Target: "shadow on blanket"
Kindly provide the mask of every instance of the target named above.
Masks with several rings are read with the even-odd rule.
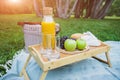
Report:
[[[59,68],[49,71],[48,76],[47,74],[46,80],[120,80],[120,66],[119,68],[120,64],[120,42],[110,41],[106,41],[108,42],[104,42],[111,46],[110,55],[112,66],[112,68],[110,68],[106,65],[92,58],[91,58],[84,60],[80,61],[80,62],[69,65]],[[24,78],[23,77],[19,77],[19,74],[26,60],[26,56],[27,58],[28,54],[26,54],[24,50],[21,50],[21,52],[18,56],[14,61],[12,67],[12,69],[8,71],[8,73],[2,77],[1,76],[0,80],[24,80]],[[40,68],[34,60],[33,58],[32,58],[29,63],[26,70],[27,70],[28,75],[30,76],[30,80],[39,80],[39,78],[41,74],[42,70]],[[104,57],[103,53],[102,55],[98,55],[99,57],[104,58]]]

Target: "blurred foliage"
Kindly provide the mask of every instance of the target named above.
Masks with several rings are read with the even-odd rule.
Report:
[[[107,15],[110,16],[114,16],[112,15],[119,16],[120,16],[120,0],[114,0],[111,7],[108,12]]]

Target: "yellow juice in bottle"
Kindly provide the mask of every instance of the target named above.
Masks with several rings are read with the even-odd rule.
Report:
[[[43,33],[42,37],[43,35],[42,40],[43,46],[44,48],[48,48],[49,46],[47,45],[51,43],[51,45],[52,47],[50,48],[54,49],[55,47],[55,22],[44,22],[44,21],[40,24],[42,24],[42,35]],[[48,35],[52,36],[51,37],[50,39],[52,39],[48,41],[48,42],[51,41],[50,43],[47,43],[46,40]]]

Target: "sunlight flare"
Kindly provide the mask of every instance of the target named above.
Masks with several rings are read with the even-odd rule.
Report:
[[[8,0],[12,3],[19,3],[21,1],[19,0]]]

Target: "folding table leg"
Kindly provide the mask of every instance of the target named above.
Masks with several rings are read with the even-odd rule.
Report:
[[[108,51],[106,52],[105,53],[106,57],[108,65],[110,66],[108,67],[112,67],[110,60],[110,59]]]
[[[29,78],[26,72],[26,68],[28,64],[30,59],[31,59],[31,56],[30,53],[24,65],[20,74],[20,76],[24,75],[26,80],[29,80]]]
[[[109,65],[109,67],[112,67],[110,60],[108,51],[106,52],[105,53],[105,54],[107,61],[104,60],[95,56],[92,57],[96,59]]]
[[[23,69],[22,73],[24,76],[25,80],[30,80],[25,69]]]
[[[41,74],[40,80],[45,80],[46,76],[48,72],[49,71],[43,71],[42,76]]]

